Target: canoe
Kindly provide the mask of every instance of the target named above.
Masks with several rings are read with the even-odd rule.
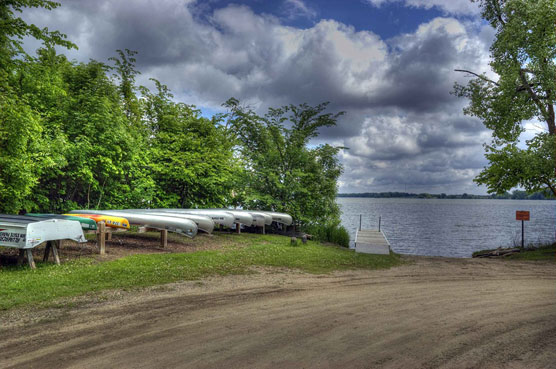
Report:
[[[71,212],[63,215],[75,216],[92,219],[98,223],[104,221],[106,226],[111,228],[115,228],[130,229],[130,223],[127,218],[122,217],[106,215],[95,213],[85,213],[81,212],[75,213]]]
[[[215,227],[215,223],[210,217],[201,215],[193,214],[186,214],[165,212],[147,209],[126,209],[122,211],[130,212],[147,214],[165,216],[192,220],[197,226],[199,230],[208,233],[212,233]]]
[[[35,217],[47,219],[59,219],[74,220],[79,221],[83,230],[97,230],[97,224],[95,220],[89,218],[73,216],[56,214],[29,213],[26,214],[26,216],[30,216]]]
[[[168,231],[184,235],[192,238],[197,234],[198,228],[196,224],[192,220],[186,219],[181,219],[169,216],[163,216],[115,210],[76,210],[69,213],[74,214],[98,214],[126,218],[130,224]]]
[[[205,211],[201,209],[151,209],[158,211],[166,213],[189,214],[207,216],[211,218],[215,224],[221,225],[225,227],[233,227],[235,221],[235,217],[231,214],[223,211]]]
[[[55,219],[43,219],[35,217],[0,214],[0,246],[28,249],[33,248],[42,243],[48,241],[53,241],[69,239],[78,242],[86,242],[80,222],[75,220]]]
[[[272,216],[268,215],[261,211],[256,210],[236,209],[214,209],[216,210],[229,211],[238,212],[242,212],[250,214],[253,218],[253,225],[261,227],[265,225],[269,225],[273,222]]]
[[[218,214],[227,213],[233,215],[233,222],[236,223],[243,224],[250,227],[253,223],[253,217],[249,214],[227,209],[177,209],[165,209],[168,211],[176,211],[186,213],[196,214],[203,215]],[[228,226],[231,227],[232,225]]]
[[[266,211],[262,211],[262,212],[271,216],[272,216],[274,222],[281,223],[289,226],[293,223],[293,219],[289,214],[276,212]]]

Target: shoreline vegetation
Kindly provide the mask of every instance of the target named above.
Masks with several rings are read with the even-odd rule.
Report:
[[[246,234],[239,235],[215,234],[202,240],[204,244],[202,248],[194,249],[198,243],[172,235],[170,246],[164,249],[151,246],[157,244],[156,234],[134,234],[114,234],[113,247],[108,247],[108,255],[104,258],[91,254],[83,256],[84,251],[80,245],[76,255],[67,260],[70,251],[61,250],[64,261],[60,266],[45,262],[38,262],[36,272],[24,267],[9,266],[0,268],[0,311],[27,305],[46,306],[56,303],[61,299],[120,289],[134,289],[183,281],[198,280],[212,276],[236,275],[257,273],[257,268],[287,268],[314,274],[321,274],[350,269],[384,269],[403,264],[400,255],[393,253],[389,255],[378,255],[360,254],[342,247],[310,240],[305,244],[292,245],[289,237],[274,235]]]
[[[433,198],[440,199],[492,199],[509,200],[554,200],[556,199],[553,195],[542,192],[536,192],[532,193],[525,191],[516,190],[511,192],[507,192],[503,194],[479,195],[469,194],[465,193],[461,194],[449,194],[443,193],[439,194],[423,193],[391,192],[377,192],[355,193],[341,193],[337,195],[337,197],[348,198],[421,198],[429,199]]]
[[[541,245],[529,245],[522,249],[518,247],[490,249],[474,251],[471,258],[500,258],[512,260],[537,260],[556,261],[556,243],[551,244]]]

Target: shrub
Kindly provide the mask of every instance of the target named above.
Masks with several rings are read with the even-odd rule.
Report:
[[[329,242],[345,247],[349,247],[350,237],[348,232],[344,226],[338,225],[314,225],[306,227],[305,231],[310,234],[314,237],[319,241],[325,242]]]

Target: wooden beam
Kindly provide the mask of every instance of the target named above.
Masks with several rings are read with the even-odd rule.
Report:
[[[167,246],[168,235],[168,231],[166,230],[160,230],[161,238],[161,247],[166,248]]]
[[[52,251],[56,265],[60,265],[60,260],[59,255],[58,248],[61,248],[62,242],[62,240],[57,240],[59,241],[53,242],[52,247]]]
[[[25,249],[25,250],[27,257],[28,263],[31,269],[36,269],[36,266],[33,257],[32,253],[32,249]]]
[[[50,251],[52,247],[52,241],[47,241],[47,243],[44,251],[43,262],[47,262],[49,257]]]
[[[19,249],[19,253],[17,261],[17,265],[19,266],[23,265],[24,260],[25,256],[25,250],[23,249]]]
[[[105,250],[106,230],[106,226],[104,222],[103,221],[98,223],[98,231],[97,242],[99,246],[99,251],[100,255],[105,255]]]

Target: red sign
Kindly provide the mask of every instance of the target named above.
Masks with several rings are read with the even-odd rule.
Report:
[[[516,211],[516,220],[529,221],[530,219],[530,212],[528,211]]]

